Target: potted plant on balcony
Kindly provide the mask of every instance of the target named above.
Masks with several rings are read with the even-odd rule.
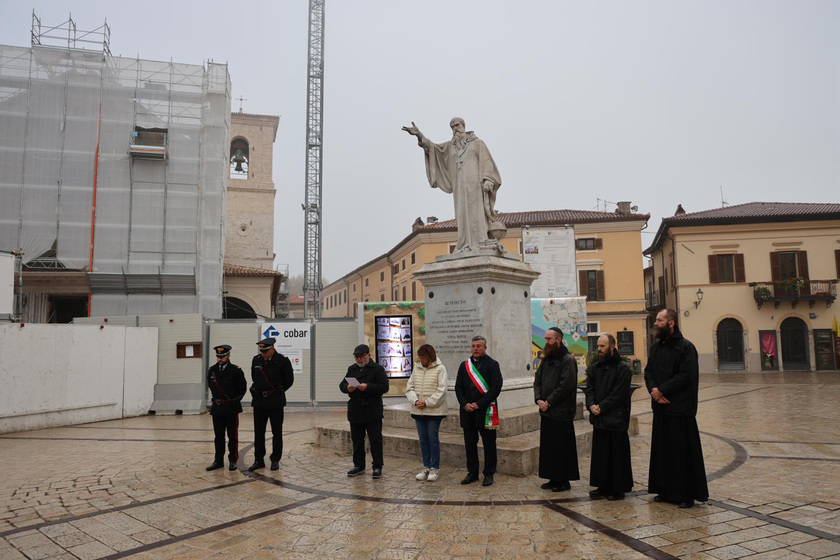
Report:
[[[803,278],[799,277],[792,278],[782,281],[780,285],[783,290],[789,295],[798,296],[800,290],[805,282]]]
[[[766,286],[758,286],[754,288],[754,297],[757,302],[764,302],[769,300],[772,294],[771,289]]]

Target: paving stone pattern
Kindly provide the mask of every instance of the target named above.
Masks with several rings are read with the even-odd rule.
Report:
[[[588,499],[589,450],[579,449],[582,480],[572,483],[572,491],[561,493],[539,490],[540,478],[497,475],[494,486],[460,485],[465,466],[443,464],[438,482],[415,482],[420,460],[386,457],[383,479],[373,480],[369,473],[352,479],[345,476],[352,463],[347,453],[314,447],[314,425],[344,417],[343,408],[286,408],[285,453],[279,471],[242,472],[253,459],[252,416],[242,415],[240,471],[203,471],[212,460],[212,432],[210,416],[154,416],[0,436],[0,446],[8,466],[0,482],[0,560],[56,558],[225,559],[323,558],[440,559],[458,558],[727,559],[733,558],[770,559],[840,558],[840,373],[702,375],[698,418],[710,484],[710,502],[685,510],[655,502],[646,491],[651,416],[645,393],[636,392],[633,409],[639,420],[640,435],[631,439],[636,488],[623,502]]]

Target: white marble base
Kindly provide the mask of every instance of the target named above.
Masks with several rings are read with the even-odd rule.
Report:
[[[526,263],[508,258],[490,255],[477,255],[455,259],[442,260],[424,265],[414,276],[423,283],[426,294],[425,306],[426,341],[433,346],[447,369],[450,384],[453,388],[459,365],[469,357],[472,336],[479,335],[486,337],[488,346],[487,354],[499,362],[504,380],[503,390],[499,400],[499,409],[504,410],[533,404],[533,373],[531,365],[530,285],[539,274]],[[454,391],[451,391],[449,406],[457,408]]]

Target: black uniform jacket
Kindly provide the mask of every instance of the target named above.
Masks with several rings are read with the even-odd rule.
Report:
[[[251,378],[255,389],[261,393],[268,392],[272,403],[277,403],[275,407],[283,407],[286,403],[285,392],[294,384],[294,375],[290,359],[276,351],[270,360],[265,360],[261,353],[253,357],[251,368]],[[279,398],[273,395],[279,392]]]
[[[698,354],[693,344],[682,336],[679,330],[675,329],[674,333],[664,341],[658,340],[652,345],[644,372],[645,383],[649,393],[654,388],[658,388],[670,402],[670,404],[659,404],[652,400],[652,408],[654,412],[674,416],[696,416],[698,401],[699,371]]]
[[[233,414],[242,412],[241,400],[247,389],[247,385],[243,370],[235,364],[228,362],[222,371],[218,363],[209,368],[207,378],[212,397],[211,414],[216,415]]]
[[[499,397],[502,388],[503,380],[499,363],[486,354],[477,361],[472,356],[468,358],[476,367],[488,386],[488,391],[483,396],[469,377],[464,360],[460,363],[455,384],[455,391],[459,406],[461,427],[485,428],[487,408]],[[474,402],[478,405],[478,410],[471,412],[464,411],[464,405]]]
[[[339,386],[340,391],[349,395],[347,411],[347,420],[352,423],[369,423],[381,421],[383,414],[383,402],[382,395],[389,390],[389,381],[383,366],[370,359],[363,367],[353,364],[349,366],[346,374]],[[347,378],[356,378],[361,383],[366,383],[367,387],[365,391],[357,389],[349,393]]]
[[[550,358],[543,358],[534,378],[534,400],[546,400],[549,404],[548,411],[540,411],[540,415],[556,420],[574,421],[576,413],[576,397],[578,366],[575,359],[565,346],[557,353]]]
[[[593,405],[598,405],[600,409],[600,415],[590,414],[589,419],[594,428],[618,431],[625,431],[629,428],[631,404],[631,393],[630,389],[632,373],[617,351],[605,362],[599,360],[594,363],[590,374],[587,378],[585,392],[587,410]]]

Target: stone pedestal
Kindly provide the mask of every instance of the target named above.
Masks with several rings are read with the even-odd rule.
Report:
[[[414,275],[425,287],[426,339],[434,348],[448,372],[450,389],[448,395],[450,408],[457,409],[458,404],[455,398],[454,383],[459,366],[471,353],[471,338],[479,334],[487,339],[487,354],[499,362],[504,381],[502,392],[498,400],[500,410],[533,405],[533,374],[531,362],[530,286],[539,273],[529,265],[513,258],[480,253],[476,256],[454,258],[448,255],[424,266]]]

